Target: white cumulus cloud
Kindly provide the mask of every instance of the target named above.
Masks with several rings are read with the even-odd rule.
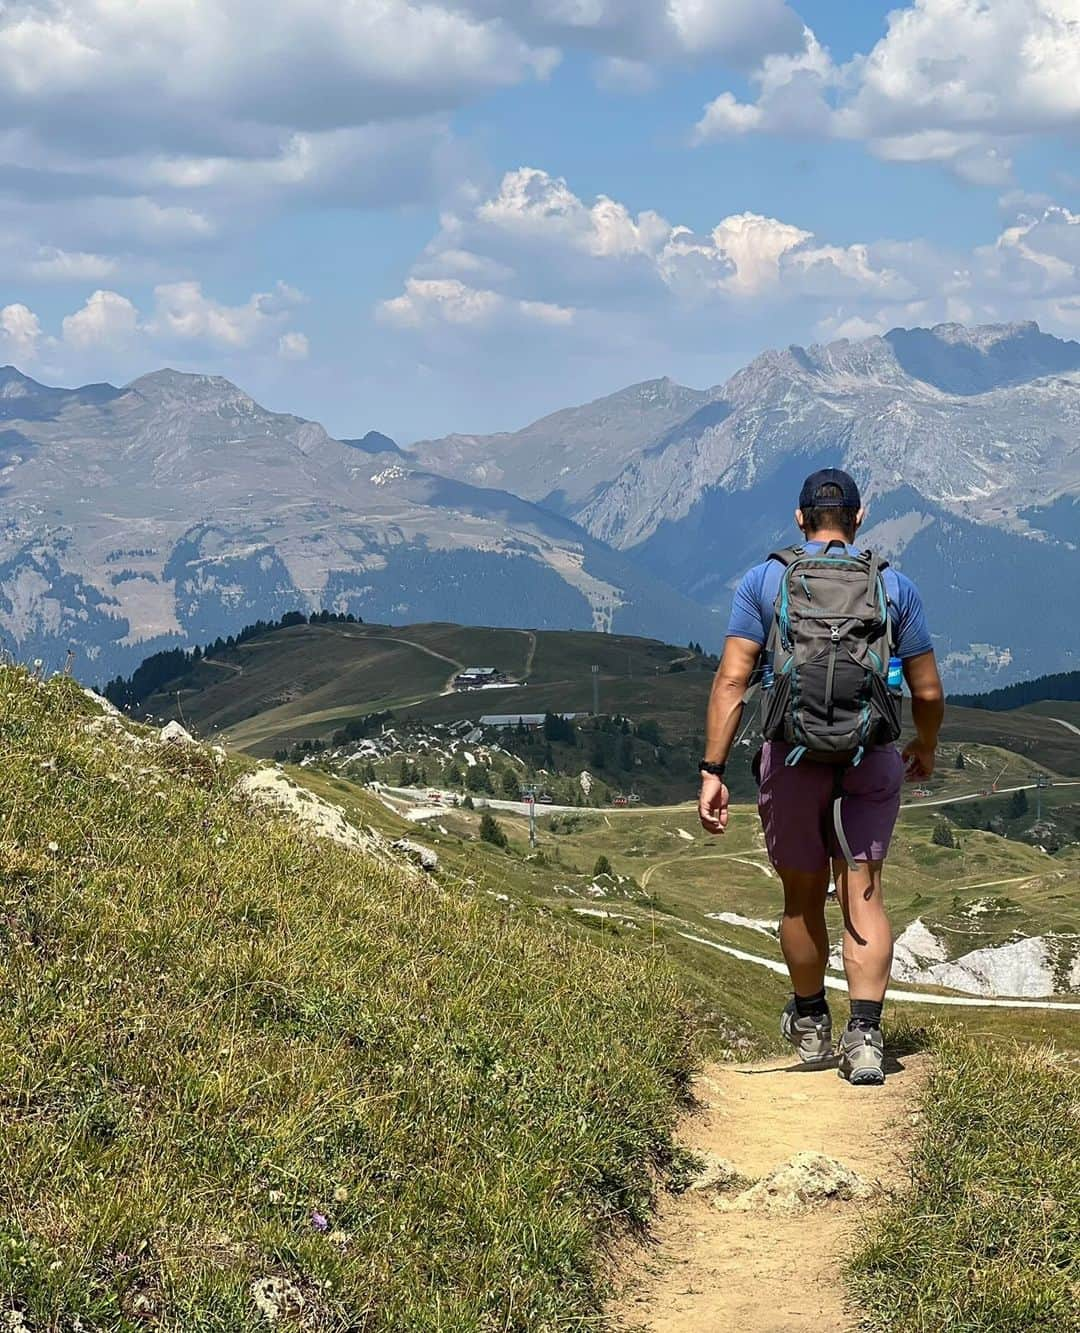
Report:
[[[145,315],[131,298],[114,290],[96,289],[79,308],[62,317],[55,332],[47,331],[37,313],[19,302],[0,308],[0,353],[19,364],[37,361],[58,377],[78,378],[88,367],[122,381],[122,368],[136,364],[141,371],[177,354],[218,365],[223,354],[278,358],[299,363],[310,354],[307,335],[287,326],[304,300],[303,294],[281,282],[270,292],[255,293],[243,304],[230,306],[207,295],[196,281],[160,284],[153,291],[153,308]]]
[[[283,360],[292,361],[303,361],[307,359],[310,352],[309,341],[305,334],[295,331],[290,331],[281,335],[278,340],[278,354]]]
[[[504,325],[509,322],[530,322],[551,326],[572,323],[574,311],[541,301],[516,300],[494,291],[474,288],[457,279],[429,279],[409,278],[401,295],[380,303],[376,313],[382,322],[401,328],[420,329],[443,325],[466,329],[486,329],[496,324]]]
[[[154,336],[189,341],[197,341],[220,348],[237,350],[249,347],[271,332],[276,332],[304,297],[282,282],[271,292],[253,294],[244,305],[228,306],[205,295],[200,284],[194,280],[158,285],[154,290],[155,310],[147,328]]]
[[[497,188],[444,215],[440,231],[418,259],[400,294],[380,304],[378,318],[401,331],[450,329],[480,337],[512,316],[521,324],[559,324],[576,338],[612,345],[629,337],[666,338],[671,345],[715,336],[727,316],[744,327],[755,320],[787,318],[799,335],[846,336],[912,322],[1038,318],[1058,332],[1078,331],[1080,321],[1080,216],[1053,204],[1015,216],[993,244],[962,252],[918,240],[873,239],[843,244],[786,220],[745,212],[728,215],[703,234],[649,209],[637,214],[607,195],[583,200],[564,180],[525,166],[506,175]]]
[[[741,102],[729,91],[722,92],[706,108],[695,130],[698,142],[757,132],[862,140],[885,160],[940,163],[972,183],[998,186],[1010,178],[1013,153],[1028,135],[1055,133],[1074,135],[1080,130],[1080,5],[1074,0],[917,0],[913,5],[889,13],[886,33],[869,52],[838,66],[808,29],[800,54],[769,53],[754,75],[758,95],[753,102]]]
[[[135,305],[127,298],[113,291],[96,290],[82,308],[62,320],[63,341],[79,350],[97,347],[117,349],[129,340],[138,329],[139,317]]]
[[[34,359],[42,333],[40,322],[36,314],[22,303],[12,303],[0,309],[0,347],[5,355],[14,361],[27,362]]]

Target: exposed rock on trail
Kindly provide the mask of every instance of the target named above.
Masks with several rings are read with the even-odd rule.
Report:
[[[846,1311],[839,1269],[853,1226],[875,1200],[906,1185],[905,1159],[915,1102],[925,1069],[925,1057],[915,1055],[893,1062],[884,1088],[852,1088],[830,1067],[812,1069],[785,1058],[754,1065],[711,1065],[697,1082],[701,1110],[686,1119],[681,1136],[684,1145],[706,1162],[707,1174],[681,1196],[664,1196],[650,1242],[632,1254],[621,1281],[614,1312],[618,1329],[629,1333],[824,1333],[854,1333],[858,1322]],[[735,1193],[747,1179],[756,1182]]]
[[[765,1177],[732,1199],[721,1198],[716,1202],[724,1210],[749,1212],[796,1213],[823,1203],[873,1197],[877,1190],[837,1159],[815,1152],[803,1152],[796,1154]]]

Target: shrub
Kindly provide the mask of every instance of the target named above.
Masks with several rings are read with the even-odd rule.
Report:
[[[946,820],[942,819],[936,822],[933,829],[931,841],[935,845],[951,849],[956,849],[958,845],[951,825]]]
[[[611,864],[606,856],[602,854],[598,856],[593,869],[593,876],[611,876],[613,873]]]
[[[1029,804],[1027,792],[1021,788],[1011,793],[1006,806],[1006,814],[1008,818],[1013,819],[1022,818],[1028,814]]]
[[[469,767],[466,776],[465,783],[467,790],[473,793],[493,793],[493,787],[489,770],[486,765],[478,763]]]
[[[508,845],[507,835],[497,820],[489,811],[485,811],[482,816],[479,833],[480,839],[504,850]]]

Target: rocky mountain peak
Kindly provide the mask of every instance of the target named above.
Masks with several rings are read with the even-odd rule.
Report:
[[[24,374],[11,364],[0,367],[0,398],[10,398],[31,397],[46,391],[44,386]]]
[[[179,403],[203,409],[212,404],[242,406],[252,411],[256,406],[253,399],[236,385],[222,376],[188,373],[169,368],[163,368],[137,378],[127,386],[128,391],[135,392],[148,401],[157,404]]]

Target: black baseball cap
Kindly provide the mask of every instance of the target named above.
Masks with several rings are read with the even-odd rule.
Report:
[[[846,508],[854,510],[861,508],[861,499],[858,487],[854,479],[847,473],[839,469],[827,468],[816,471],[805,480],[801,489],[799,499],[799,508],[804,511],[813,508]],[[839,497],[834,496],[819,497],[819,492],[826,486],[837,487],[840,492]]]

